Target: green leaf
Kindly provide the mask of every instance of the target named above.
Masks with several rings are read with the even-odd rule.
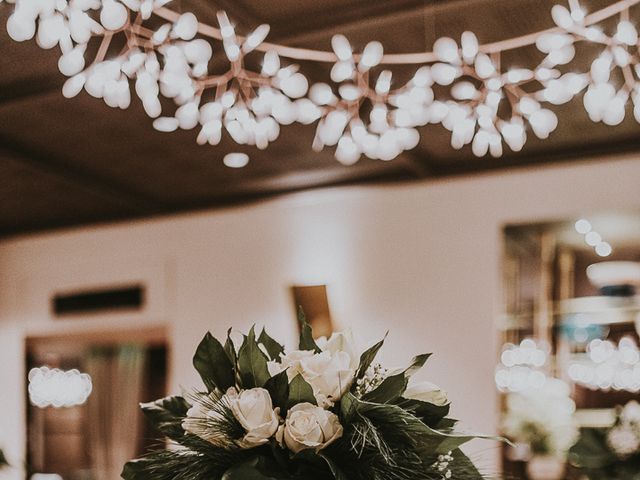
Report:
[[[448,465],[452,473],[452,478],[463,478],[466,480],[484,480],[485,478],[478,470],[473,463],[460,449],[452,450],[451,456],[455,459]]]
[[[235,385],[235,379],[234,368],[224,348],[217,339],[212,336],[210,332],[207,333],[199,345],[193,358],[193,364],[200,375],[209,392],[213,391],[216,388],[224,392],[230,387]]]
[[[289,394],[289,384],[286,370],[272,377],[265,383],[264,388],[269,391],[274,407],[279,407],[281,410],[281,415],[285,415],[288,404]]]
[[[404,372],[405,376],[409,378],[422,368],[426,364],[427,360],[431,357],[432,353],[422,354],[417,356],[413,358],[409,366]]]
[[[382,383],[376,388],[373,391],[369,392],[362,397],[363,400],[368,402],[384,404],[385,403],[393,403],[403,394],[407,387],[408,380],[403,372],[399,374],[390,376],[384,379]]]
[[[284,352],[284,347],[267,334],[264,328],[258,338],[258,343],[262,344],[268,352],[270,359],[276,361],[280,359],[280,355]]]
[[[289,394],[287,406],[288,409],[299,403],[309,403],[316,405],[316,400],[311,385],[306,382],[302,376],[299,373],[291,382],[289,385]]]
[[[377,343],[371,347],[361,354],[360,359],[359,366],[356,375],[355,379],[357,380],[364,377],[366,372],[373,362],[379,351],[383,345],[386,339],[388,332],[382,340]],[[356,382],[354,382],[353,387],[354,389],[356,386]]]
[[[329,456],[321,452],[317,455],[324,459],[332,473],[335,480],[349,480],[342,470],[339,467]]]
[[[245,389],[263,387],[270,377],[267,365],[268,360],[266,356],[259,347],[255,337],[255,328],[252,327],[238,353],[238,365],[240,378]]]
[[[313,335],[311,327],[306,321],[306,317],[301,306],[298,311],[298,320],[300,324],[301,331],[300,335],[299,348],[301,350],[310,350],[320,354],[321,350],[317,345],[313,338]]]
[[[381,384],[377,388],[363,396],[363,400],[375,403],[393,403],[400,398],[407,388],[409,378],[423,366],[431,355],[430,353],[416,356],[412,360],[409,366],[403,371],[397,374],[385,378]]]
[[[233,342],[230,335],[232,330],[230,327],[227,332],[227,337],[225,342],[224,349],[230,361],[235,368],[237,361],[237,353]]]
[[[284,473],[273,460],[262,456],[258,456],[244,463],[233,466],[226,471],[221,478],[221,480],[283,480],[289,478],[285,471]]]
[[[479,438],[503,440],[495,437],[470,434],[462,434],[455,432],[444,432],[433,429],[409,412],[396,405],[373,403],[358,399],[349,393],[340,401],[350,402],[351,415],[358,414],[366,417],[384,434],[386,439],[391,443],[412,445],[425,455],[442,454],[456,449],[461,445],[473,439]]]
[[[578,467],[589,469],[600,469],[615,463],[617,459],[608,446],[606,438],[607,434],[607,429],[591,428],[581,428],[579,440],[569,451],[569,459],[572,464]]]
[[[140,405],[145,416],[152,425],[159,431],[171,439],[176,440],[180,439],[184,434],[181,424],[188,411],[191,406],[183,397],[177,396],[170,396],[162,399]]]
[[[149,463],[152,463],[150,459],[141,458],[127,462],[124,466],[121,475],[122,479],[127,480],[140,480],[151,479],[147,472],[147,467]]]
[[[423,421],[424,423],[433,428],[439,425],[442,420],[449,413],[450,405],[448,404],[440,406],[431,403],[413,399],[409,399],[400,397],[393,403],[410,412]]]
[[[8,466],[8,463],[4,454],[2,450],[0,448],[0,468],[6,466]]]

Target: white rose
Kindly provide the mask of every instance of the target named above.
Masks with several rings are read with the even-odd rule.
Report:
[[[330,407],[344,395],[350,388],[355,376],[356,370],[351,367],[351,358],[346,352],[338,351],[334,353],[327,351],[322,352],[302,359],[300,363],[302,369],[301,373],[303,377],[312,387],[318,404],[323,407]]]
[[[342,436],[343,429],[337,416],[333,413],[308,403],[299,403],[289,410],[285,424],[278,428],[277,439],[280,444],[295,453],[308,449],[314,449],[318,451],[325,448]]]
[[[343,352],[350,356],[350,367],[355,370],[359,367],[359,355],[355,347],[355,342],[351,330],[345,330],[347,331],[333,333],[329,339],[325,337],[319,338],[316,342],[319,348],[324,351],[328,351],[334,354],[338,352]]]
[[[447,394],[436,385],[429,382],[414,382],[406,390],[402,396],[406,398],[430,403],[439,406],[443,406],[448,404]]]
[[[286,369],[290,381],[297,375],[302,373],[302,369],[301,362],[304,358],[308,358],[314,355],[314,351],[300,350],[296,350],[281,355],[280,362],[271,361],[267,364],[270,375],[273,376]]]
[[[610,430],[607,436],[607,442],[617,455],[622,458],[626,458],[636,453],[640,450],[640,440],[636,434],[631,428],[623,426],[619,426]]]
[[[196,397],[194,404],[187,412],[185,419],[182,422],[182,428],[187,432],[197,436],[205,440],[215,444],[220,444],[228,440],[216,429],[212,427],[212,423],[220,419],[219,413],[205,406],[218,401],[217,397],[212,396],[202,395],[203,398]]]
[[[238,392],[232,386],[226,394],[226,398],[235,417],[247,432],[243,439],[244,446],[249,448],[267,443],[269,439],[275,434],[278,428],[279,422],[278,414],[273,408],[272,400],[268,391],[262,388],[255,388]]]

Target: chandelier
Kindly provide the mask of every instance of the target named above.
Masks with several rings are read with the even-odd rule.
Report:
[[[632,102],[635,119],[640,122],[640,62],[637,30],[629,19],[629,9],[640,0],[621,0],[588,15],[576,0],[552,7],[553,28],[490,44],[481,44],[472,32],[464,32],[459,41],[446,37],[437,39],[431,52],[387,55],[380,42],[370,41],[361,52],[354,52],[346,36],[335,34],[331,43],[333,51],[302,49],[264,42],[270,27],[264,23],[245,36],[239,35],[224,11],[217,14],[217,26],[200,23],[193,13],[179,13],[166,6],[170,0],[15,0],[15,9],[6,23],[10,37],[19,42],[34,38],[42,49],[60,48],[59,71],[68,78],[61,92],[69,99],[83,90],[114,108],[127,109],[134,91],[158,131],[198,129],[197,144],[217,145],[226,134],[238,144],[265,149],[280,135],[280,129],[295,122],[317,126],[312,149],[335,148],[336,159],[350,166],[362,157],[388,161],[417,146],[421,138],[418,128],[439,123],[451,132],[451,147],[458,149],[470,144],[474,155],[500,157],[506,148],[516,152],[523,148],[529,134],[545,140],[559,124],[552,108],[566,103],[581,94],[590,120],[616,126],[624,120],[627,102]],[[534,68],[504,68],[500,53],[533,45],[545,56]],[[310,84],[295,61],[330,63],[332,67],[326,82]],[[586,42],[600,48],[588,71],[574,71],[571,65],[578,47]],[[394,83],[393,65],[415,65],[415,75],[405,84]],[[209,66],[214,54],[225,59],[224,73],[212,74]],[[249,55],[262,55],[261,68],[252,70],[244,64]],[[618,18],[615,32],[606,33],[597,25],[611,18]],[[88,46],[97,37],[99,44],[96,54],[87,60]],[[241,154],[231,154],[230,165],[246,166]]]

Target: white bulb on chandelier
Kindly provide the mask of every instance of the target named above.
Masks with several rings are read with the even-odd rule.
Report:
[[[403,149],[407,151],[413,149],[419,144],[420,138],[419,132],[414,128],[398,128],[397,131],[397,138],[398,142]]]
[[[209,62],[212,56],[212,48],[208,41],[201,39],[195,39],[185,44],[183,50],[187,61],[192,64],[197,64]]]
[[[557,128],[558,122],[557,117],[551,110],[545,109],[539,109],[531,114],[528,119],[534,133],[539,139],[546,139],[550,134],[553,131]]]
[[[550,52],[547,57],[548,62],[554,65],[564,65],[570,62],[574,58],[575,54],[575,48],[573,44],[569,44],[559,49],[555,49]]]
[[[412,79],[412,84],[417,87],[427,87],[433,85],[434,81],[431,74],[431,68],[427,66],[421,66],[415,73]]]
[[[546,33],[539,35],[536,41],[536,46],[541,52],[545,53],[549,53],[555,50],[560,49],[573,43],[573,38],[570,34],[553,32],[554,33]]]
[[[531,80],[534,76],[534,74],[531,70],[522,68],[515,68],[517,69],[512,69],[507,72],[506,76],[507,82],[512,84],[519,83],[525,81]]]
[[[377,124],[386,124],[387,122],[388,110],[385,104],[377,103],[372,109],[370,113],[370,119],[372,123]]]
[[[334,110],[328,114],[318,128],[319,128],[318,133],[323,143],[323,144],[331,146],[336,145],[343,133],[349,121],[349,115],[345,112],[341,110]]]
[[[283,125],[287,125],[291,124],[296,120],[297,116],[297,110],[295,105],[284,95],[280,95],[274,100],[274,104],[272,110],[272,114],[277,121],[278,122]]]
[[[521,98],[518,104],[518,108],[521,113],[527,116],[532,114],[540,109],[540,104],[535,100],[528,96],[524,96],[526,97]]]
[[[476,88],[471,82],[467,81],[463,81],[457,83],[452,87],[451,92],[452,97],[458,100],[470,100],[474,98],[478,93]]]
[[[242,48],[245,53],[251,52],[263,42],[267,36],[270,30],[270,26],[267,24],[262,24],[247,36]]]
[[[308,89],[308,82],[306,78],[303,74],[299,73],[295,73],[290,76],[284,79],[280,83],[280,87],[285,94],[291,98],[299,98],[303,96],[307,93]]]
[[[583,97],[583,104],[591,120],[595,122],[601,121],[605,110],[608,104],[612,101],[616,94],[615,89],[610,83],[600,83],[595,85],[590,85]]]
[[[560,80],[562,81],[566,89],[573,95],[577,94],[589,85],[589,79],[587,74],[581,74],[570,72],[563,75]]]
[[[440,85],[446,86],[451,84],[457,78],[458,74],[458,69],[451,65],[443,63],[437,63],[432,66],[430,71],[432,76],[433,80]]]
[[[624,20],[618,23],[617,30],[614,38],[618,41],[629,46],[635,46],[638,41],[638,33],[635,27],[629,20]]]
[[[351,84],[344,84],[339,87],[339,93],[341,97],[345,100],[350,102],[359,99],[362,94],[359,88],[355,85]]]
[[[231,108],[234,104],[236,100],[236,95],[234,91],[233,90],[229,90],[223,94],[220,98],[220,102],[223,107],[228,108],[226,109]]]
[[[479,43],[477,38],[474,32],[466,31],[462,33],[461,40],[461,47],[463,59],[468,63],[472,62],[478,53],[479,49]]]
[[[153,123],[153,127],[157,130],[161,132],[172,132],[178,129],[179,123],[177,119],[172,117],[161,117],[156,119]]]
[[[472,151],[475,156],[479,157],[483,157],[488,153],[490,140],[490,134],[485,130],[479,130],[476,134],[473,140],[472,145]]]
[[[10,37],[14,40],[20,42],[30,40],[36,34],[36,23],[34,19],[22,13],[17,9],[9,18],[6,25],[7,31]]]
[[[356,163],[360,158],[361,152],[357,144],[355,143],[350,135],[347,134],[342,136],[338,142],[335,154],[336,159],[341,163],[348,166]]]
[[[85,65],[84,53],[87,45],[78,45],[71,50],[60,57],[58,61],[58,68],[63,75],[70,77],[79,73],[82,71]]]
[[[381,43],[377,41],[372,41],[367,44],[364,49],[359,63],[359,70],[364,72],[378,65],[382,59],[383,55],[383,47]]]
[[[229,41],[225,41],[227,42],[223,42],[223,47],[226,55],[230,62],[235,62],[240,56],[241,50],[238,45]]]
[[[218,119],[212,119],[202,125],[201,131],[199,133],[197,137],[197,143],[200,145],[204,145],[207,143],[211,145],[217,145],[221,140],[222,130],[222,122]]]
[[[559,79],[553,79],[547,83],[546,88],[541,92],[544,100],[555,105],[560,105],[565,103],[569,101],[573,98],[573,94],[568,90],[565,84],[566,83]]]
[[[310,100],[306,98],[301,98],[303,99],[296,100],[295,104],[297,111],[297,120],[301,123],[305,125],[311,124],[317,120],[321,117],[322,113],[321,109],[314,103]]]
[[[66,36],[70,36],[68,29],[65,25],[63,17],[59,14],[54,15],[40,20],[36,41],[42,49],[49,49],[54,47]]]
[[[351,61],[339,61],[333,65],[330,75],[331,78],[334,82],[339,83],[352,78],[354,74],[354,67]]]
[[[262,67],[262,74],[268,76],[275,76],[280,69],[280,59],[278,53],[272,50],[270,50],[265,53],[263,60]]]
[[[612,63],[612,59],[611,55],[606,52],[602,54],[592,62],[590,70],[591,76],[595,84],[596,83],[601,83],[609,81]]]
[[[386,95],[390,90],[391,86],[392,72],[388,70],[384,70],[379,75],[375,86],[375,90],[378,95]]]
[[[144,109],[148,116],[152,118],[158,118],[161,114],[161,104],[157,96],[148,95],[142,99]]]
[[[64,84],[62,89],[62,93],[65,98],[72,98],[78,95],[82,90],[85,84],[86,80],[86,76],[84,73],[80,73],[68,79]]]
[[[199,107],[198,109],[199,101],[197,100],[195,101],[189,102],[181,106],[176,110],[175,117],[178,120],[180,128],[187,130],[195,128],[199,121]]]
[[[433,46],[433,50],[438,59],[443,62],[452,63],[456,62],[458,59],[458,46],[455,40],[451,38],[447,37],[441,37],[435,41]]]
[[[321,106],[331,104],[335,100],[335,96],[331,88],[328,84],[324,83],[316,83],[310,88],[309,95],[310,99],[316,104]]]
[[[558,26],[568,31],[574,24],[574,19],[571,14],[567,8],[561,5],[554,5],[551,10],[551,14],[554,21]]]
[[[194,38],[197,33],[198,27],[198,21],[195,15],[191,11],[183,14],[178,18],[173,27],[173,34],[178,38],[184,40],[190,40]]]
[[[236,152],[238,153],[230,153],[226,155],[223,159],[224,165],[230,168],[242,168],[246,166],[249,162],[249,156],[244,153]]]
[[[602,116],[602,121],[607,125],[613,126],[618,125],[624,120],[626,103],[629,95],[624,90],[620,90],[616,96],[612,100],[607,103]]]
[[[351,46],[347,38],[344,35],[339,34],[332,36],[331,43],[332,47],[339,61],[347,61],[351,59],[353,54]]]
[[[624,47],[620,46],[616,46],[612,49],[614,61],[617,65],[621,67],[625,67],[629,64],[631,60],[631,56],[628,51]]]
[[[475,69],[477,74],[480,78],[484,79],[488,78],[496,73],[496,69],[490,57],[483,53],[477,55],[475,62]]]
[[[377,155],[380,160],[386,161],[390,161],[397,157],[402,151],[398,143],[398,139],[397,130],[391,129],[381,135],[378,144]]]
[[[128,20],[128,11],[126,7],[119,2],[112,0],[103,0],[100,15],[100,22],[107,30],[116,31],[124,27]]]

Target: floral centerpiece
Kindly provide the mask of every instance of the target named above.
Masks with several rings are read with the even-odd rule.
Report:
[[[568,451],[578,437],[578,429],[573,419],[576,404],[570,397],[570,390],[567,384],[555,378],[547,378],[541,387],[529,389],[523,392],[510,394],[507,398],[507,409],[502,424],[502,432],[510,440],[516,444],[516,451],[524,450],[527,454],[518,459],[528,461],[527,469],[529,478],[543,478],[547,480],[554,478],[563,478]]]
[[[502,431],[505,436],[515,443],[527,445],[531,455],[555,456],[566,459],[566,454],[577,438],[578,430],[573,419],[573,415],[575,411],[575,402],[570,398],[568,385],[557,379],[547,378],[544,385],[539,388],[533,388],[524,392],[510,394],[507,398],[507,409],[502,424]]]
[[[449,405],[445,393],[430,383],[410,383],[411,376],[425,364],[430,354],[417,355],[406,369],[388,371],[375,361],[384,339],[357,356],[349,335],[340,333],[315,341],[302,314],[299,350],[288,351],[263,330],[258,336],[253,327],[237,349],[229,333],[224,344],[208,333],[197,348],[193,362],[207,390],[166,398],[141,406],[147,418],[166,436],[181,447],[158,451],[126,464],[122,474],[124,480],[375,480],[482,479],[481,475],[459,447],[477,436],[454,432],[455,420],[448,418]]]
[[[602,480],[606,479],[619,480],[630,480],[640,478],[640,404],[635,401],[631,401],[622,408],[618,408],[614,424],[607,428],[582,428],[579,440],[570,452],[570,462],[591,480]]]

